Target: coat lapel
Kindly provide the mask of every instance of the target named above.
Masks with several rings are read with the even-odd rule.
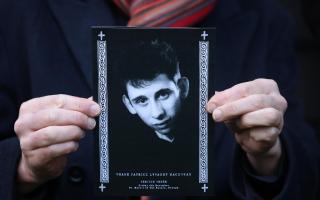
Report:
[[[92,90],[92,64],[91,31],[90,26],[98,26],[106,25],[110,26],[115,25],[115,19],[110,9],[107,5],[106,1],[96,0],[48,0],[48,5],[52,12],[60,27],[68,45],[89,86],[90,86]]]

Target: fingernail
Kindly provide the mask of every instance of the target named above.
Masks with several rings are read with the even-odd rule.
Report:
[[[215,91],[215,95],[221,92],[219,92],[219,91]]]
[[[100,109],[99,105],[95,104],[90,107],[90,112],[94,115],[96,115],[100,113]]]
[[[90,118],[88,120],[88,127],[89,129],[93,129],[96,125],[96,121],[94,119]]]
[[[219,121],[222,117],[222,111],[218,109],[216,109],[215,111],[214,109],[213,116],[213,117],[215,121]]]

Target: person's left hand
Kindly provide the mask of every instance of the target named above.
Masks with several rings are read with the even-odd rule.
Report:
[[[249,161],[256,171],[262,175],[272,175],[276,168],[282,153],[281,150],[281,144],[279,139],[279,135],[282,130],[284,121],[283,117],[287,107],[287,103],[284,97],[280,94],[278,86],[275,81],[268,79],[256,79],[256,80],[239,84],[220,92],[216,92],[214,96],[207,102],[207,111],[212,114],[213,119],[217,122],[224,122],[234,133],[236,141],[246,153]]]

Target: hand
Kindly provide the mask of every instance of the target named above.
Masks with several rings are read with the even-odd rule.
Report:
[[[283,127],[283,117],[287,107],[287,103],[283,96],[281,96],[276,82],[268,79],[256,79],[256,80],[239,84],[221,92],[217,92],[209,101],[207,104],[207,111],[212,114],[213,119],[217,122],[223,122],[234,132],[236,141],[242,148],[246,152],[248,160],[257,172],[262,175],[270,175],[274,173],[281,155],[281,146],[279,136]]]
[[[18,175],[17,179],[20,192],[27,193],[31,191],[43,183],[60,175],[63,171],[67,161],[67,155],[78,149],[78,141],[85,136],[85,130],[90,130],[94,128],[96,123],[93,118],[99,114],[100,109],[98,104],[89,99],[82,98],[65,95],[53,95],[32,99],[22,104],[20,108],[19,116],[14,127],[16,133],[19,139],[22,153],[18,168]]]

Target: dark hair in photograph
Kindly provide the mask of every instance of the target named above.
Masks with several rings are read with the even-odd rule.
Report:
[[[130,80],[130,84],[135,87],[140,87],[144,85],[145,81],[149,81],[153,79],[160,74],[166,74],[172,81],[178,69],[178,59],[176,53],[172,47],[172,46],[165,42],[155,39],[148,42],[144,41],[128,44],[121,54],[120,59],[117,60],[115,66],[114,66],[121,80],[123,88]]]

